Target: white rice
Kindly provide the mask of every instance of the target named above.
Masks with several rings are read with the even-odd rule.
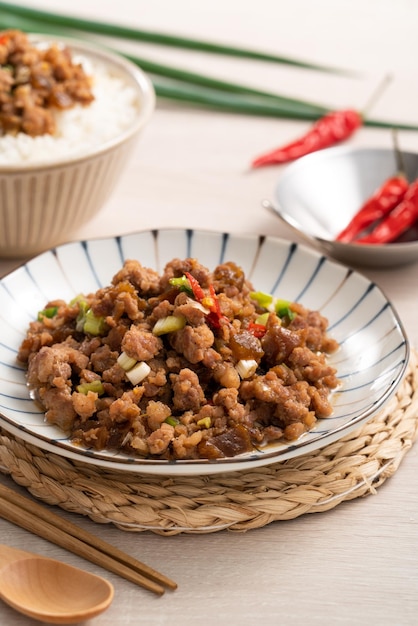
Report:
[[[111,74],[104,64],[74,54],[74,62],[82,63],[84,70],[93,80],[92,90],[96,99],[86,107],[79,105],[67,110],[54,112],[56,123],[56,134],[33,137],[20,132],[17,136],[7,135],[0,137],[0,165],[28,164],[46,162],[62,158],[68,158],[75,154],[80,155],[117,136],[131,125],[137,116],[139,106],[138,97],[135,89],[120,78]]]

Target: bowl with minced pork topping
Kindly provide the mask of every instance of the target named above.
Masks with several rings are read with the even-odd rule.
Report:
[[[135,141],[152,116],[155,105],[155,95],[151,82],[141,69],[118,55],[89,44],[71,39],[24,33],[16,30],[0,32],[0,216],[0,257],[29,257],[69,239],[75,230],[92,218],[101,208],[115,187]]]
[[[207,474],[257,467],[303,454],[336,440],[372,417],[396,391],[408,363],[409,345],[398,316],[379,288],[364,276],[300,245],[274,238],[175,229],[143,232],[112,238],[69,243],[42,254],[0,281],[0,359],[0,427],[41,448],[74,459],[113,469],[162,474]]]

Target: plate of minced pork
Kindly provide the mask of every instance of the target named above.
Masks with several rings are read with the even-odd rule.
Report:
[[[266,465],[310,452],[337,440],[371,418],[394,393],[405,372],[409,355],[409,344],[398,315],[379,288],[366,277],[302,245],[267,236],[242,236],[215,232],[169,229],[65,244],[35,257],[0,281],[0,428],[43,450],[105,468],[170,476],[228,472]]]

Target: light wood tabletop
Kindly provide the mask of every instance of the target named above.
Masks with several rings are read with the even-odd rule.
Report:
[[[129,625],[166,626],[286,625],[295,626],[351,625],[408,626],[418,622],[418,448],[412,447],[393,476],[380,487],[376,494],[346,502],[329,511],[278,522],[243,533],[220,532],[161,536],[150,532],[132,533],[54,508],[53,510],[178,581],[178,590],[157,598],[112,574],[104,574],[115,586],[115,598],[109,610],[93,620],[97,626]],[[356,77],[339,76],[261,62],[141,44],[132,46],[139,55],[224,79],[323,103],[332,108],[362,108],[383,77],[389,74],[393,78],[371,112],[375,118],[418,124],[418,91],[416,87],[418,4],[412,0],[315,0],[261,0],[252,3],[239,0],[215,0],[200,2],[185,0],[84,0],[26,0],[20,4],[132,25],[147,29],[244,46],[358,71]],[[216,111],[159,100],[152,121],[143,133],[115,191],[98,216],[73,235],[73,239],[122,234],[133,231],[173,227],[272,235],[295,240],[295,235],[260,205],[263,199],[271,197],[284,165],[250,171],[251,158],[304,132],[311,123]],[[414,349],[418,347],[417,303],[418,299],[418,265],[389,269],[359,269],[380,286],[397,310]],[[1,543],[40,553],[102,575],[104,570],[0,519]],[[390,147],[390,129],[364,127],[349,140],[350,145],[362,147]],[[10,626],[32,626],[36,623],[0,602],[0,623]],[[398,138],[404,150],[418,150],[418,132],[401,131]],[[22,262],[17,260],[0,260],[0,275],[4,275]],[[0,474],[1,482],[26,494],[7,474]]]

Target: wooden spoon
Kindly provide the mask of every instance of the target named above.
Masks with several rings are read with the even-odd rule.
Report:
[[[61,562],[0,544],[0,597],[8,604],[19,612],[44,622],[56,624],[68,624],[80,622],[96,616],[109,607],[114,595],[113,586],[103,578]]]

